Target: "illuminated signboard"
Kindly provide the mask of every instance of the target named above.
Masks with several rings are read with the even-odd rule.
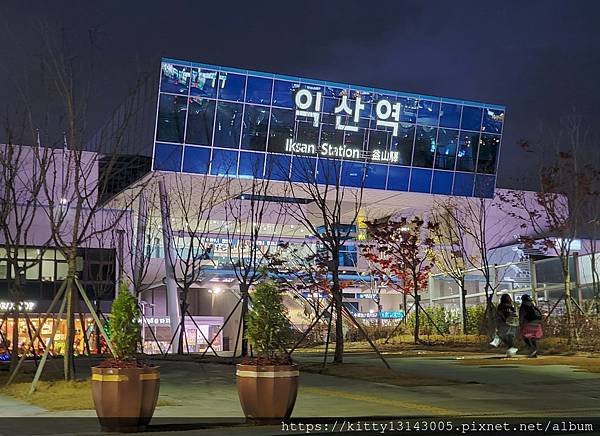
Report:
[[[384,311],[378,312],[374,311],[372,312],[355,312],[354,315],[356,318],[363,319],[400,319],[404,318],[404,311]]]
[[[301,183],[308,179],[296,169],[302,167],[319,180],[330,161],[339,162],[335,169],[343,185],[379,189],[451,195],[492,197],[494,191],[505,111],[503,106],[401,92],[168,59],[163,59],[159,88],[153,166],[155,170],[240,177],[252,177]]]
[[[23,301],[18,304],[19,311],[24,312],[31,312],[35,307],[35,302],[31,301]],[[0,301],[0,312],[6,312],[14,310],[15,306],[15,302],[5,301]]]

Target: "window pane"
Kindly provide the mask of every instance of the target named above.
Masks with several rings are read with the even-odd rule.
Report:
[[[462,173],[456,173],[455,175],[453,189],[453,195],[468,196],[473,196],[474,180],[474,174]]]
[[[482,134],[481,137],[480,145],[477,168],[477,172],[480,173],[494,174],[496,170],[496,165],[498,150],[500,142],[500,137],[496,135],[486,134]]]
[[[410,191],[413,192],[429,193],[431,184],[432,172],[431,170],[419,169],[416,168],[412,170],[410,185]]]
[[[317,162],[317,183],[330,186],[336,186],[341,174],[341,167],[342,161],[341,159],[325,158],[320,158]]]
[[[43,260],[41,264],[41,270],[42,281],[54,281],[55,275],[54,267],[56,262],[47,260]]]
[[[157,132],[157,140],[160,141],[183,143],[185,122],[187,107],[187,97],[161,94],[160,99]]]
[[[344,161],[342,165],[342,169],[341,184],[345,186],[359,187],[364,186],[365,182],[365,164],[357,162]]]
[[[315,127],[311,122],[298,121],[296,131],[296,142],[301,144],[314,145],[314,149],[316,152],[319,138],[319,127]],[[308,154],[314,154],[313,152]]]
[[[326,143],[332,145],[339,145],[343,143],[344,139],[344,131],[336,129],[334,125],[328,124],[323,124],[321,127],[321,133],[320,144],[324,144]]]
[[[448,103],[442,103],[440,111],[440,127],[460,128],[461,107],[460,105]]]
[[[161,86],[161,91],[164,92],[187,95],[188,91],[190,76],[190,67],[179,66],[168,63],[162,63]]]
[[[243,105],[241,104],[225,102],[218,102],[217,107],[216,125],[215,128],[213,145],[216,147],[235,148],[239,148],[240,134],[242,122],[242,117]]]
[[[433,166],[433,159],[436,146],[436,142],[437,128],[432,127],[418,126],[416,135],[413,162],[413,166],[425,167],[429,168]]]
[[[183,171],[193,173],[204,174],[208,173],[208,169],[210,161],[210,148],[187,146],[186,145],[184,153]]]
[[[456,171],[469,171],[471,172],[475,170],[475,163],[479,146],[479,133],[461,132],[457,157],[457,162]]]
[[[261,178],[263,176],[264,164],[264,153],[256,153],[242,152],[240,155],[238,175],[243,176],[249,176],[257,178]]]
[[[417,123],[432,126],[437,126],[438,124],[440,103],[432,101],[424,100],[420,100],[418,112]]]
[[[449,195],[452,191],[453,181],[453,173],[445,171],[434,171],[432,185],[432,193],[435,194]]]
[[[289,179],[289,174],[291,161],[291,157],[287,155],[267,155],[267,160],[265,172],[265,177],[274,180],[278,180],[285,181]]]
[[[369,133],[368,146],[368,150],[372,151],[375,150],[379,150],[383,151],[389,149],[392,138],[392,132],[379,130],[370,130]]]
[[[369,188],[380,189],[385,189],[387,176],[387,165],[368,164],[367,167],[365,181],[365,187]]]
[[[56,276],[57,280],[63,280],[67,277],[68,267],[66,262],[57,262],[56,266],[57,268],[56,272]]]
[[[217,93],[218,73],[215,71],[196,68],[192,68],[191,75],[191,85],[190,94],[193,96],[215,98]]]
[[[181,167],[182,147],[183,146],[170,144],[156,143],[155,148],[154,165],[154,169],[157,170],[180,171]]]
[[[7,272],[8,270],[6,261],[0,261],[0,279],[6,279],[7,277]]]
[[[462,115],[461,128],[463,130],[471,130],[478,131],[481,129],[481,125],[482,109],[476,107],[464,106]]]
[[[219,87],[218,98],[221,99],[236,101],[243,101],[245,89],[246,76],[224,72],[219,72]]]
[[[264,151],[266,147],[269,116],[269,108],[251,105],[246,105],[244,115],[242,141],[241,147],[244,149]]]
[[[270,134],[268,144],[268,150],[272,152],[285,152],[285,146],[286,140],[293,138],[294,122],[294,111],[282,109],[272,109],[271,114]]]
[[[271,101],[272,88],[273,84],[273,80],[271,79],[251,76],[248,76],[248,79],[246,95],[246,102],[262,104],[269,105]]]
[[[211,163],[211,168],[210,173],[213,175],[234,175],[237,173],[237,169],[238,153],[235,151],[213,149],[213,153]]]
[[[387,188],[389,190],[393,190],[408,191],[409,182],[410,174],[410,169],[405,167],[395,166],[389,166]]]
[[[455,130],[439,128],[438,134],[436,158],[435,157],[436,162],[435,166],[438,168],[450,170],[454,170],[458,143],[458,138],[459,132]]]
[[[398,100],[401,104],[401,115],[400,120],[404,122],[412,123],[416,122],[418,107],[418,101],[416,98],[408,97],[399,97]]]
[[[295,156],[292,158],[291,181],[295,182],[308,183],[314,183],[316,159],[303,156]]]
[[[475,183],[475,190],[474,195],[480,197],[491,198],[494,196],[495,180],[494,176],[480,174],[476,174]]]
[[[344,145],[349,148],[354,149],[361,151],[365,148],[365,135],[366,131],[360,128],[358,132],[345,132],[344,137]]]
[[[391,151],[399,151],[399,164],[404,165],[411,165],[412,161],[413,149],[416,127],[413,125],[405,123],[400,123],[398,136],[392,140]]]
[[[492,109],[485,109],[483,118],[482,131],[490,133],[501,133],[504,119],[504,111]]]
[[[215,110],[215,102],[216,101],[193,97],[189,99],[188,122],[186,132],[186,142],[191,144],[204,145],[211,145],[212,139]]]
[[[294,107],[294,94],[299,85],[300,84],[286,81],[276,80],[274,81],[273,102],[273,106],[278,106],[292,108]]]
[[[29,268],[27,268],[25,273],[27,281],[28,280],[39,280],[40,274],[40,264],[38,263],[33,263],[29,262],[25,265]]]

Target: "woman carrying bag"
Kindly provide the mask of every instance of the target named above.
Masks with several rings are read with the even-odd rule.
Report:
[[[543,338],[542,319],[543,317],[541,311],[534,304],[530,296],[526,294],[522,296],[521,302],[521,306],[519,310],[520,332],[523,339],[530,351],[529,358],[536,358],[538,353],[537,346],[537,340]]]
[[[509,294],[503,294],[496,311],[496,315],[497,335],[506,345],[508,347],[507,352],[507,357],[512,357],[517,353],[518,349],[514,345],[514,340],[516,335],[516,331],[519,324],[519,320],[512,300]]]

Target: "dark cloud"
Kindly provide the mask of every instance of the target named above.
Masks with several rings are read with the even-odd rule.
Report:
[[[537,156],[525,153],[515,144],[522,138],[548,140],[559,128],[560,119],[575,107],[593,126],[600,115],[600,94],[596,83],[600,74],[600,3],[596,1],[461,1],[443,2],[401,1],[377,2],[351,1],[307,1],[303,2],[257,1],[202,2],[196,1],[106,1],[101,2],[47,1],[14,2],[0,8],[2,31],[0,50],[4,67],[0,70],[5,86],[0,91],[0,101],[7,106],[18,97],[11,81],[22,72],[35,71],[36,56],[42,51],[39,22],[70,34],[73,53],[89,54],[89,30],[93,28],[95,65],[91,81],[97,94],[90,112],[91,126],[99,125],[121,100],[140,72],[158,68],[159,57],[163,56],[354,83],[406,91],[503,104],[508,107],[498,183],[503,186],[522,184],[523,175],[534,175]]]

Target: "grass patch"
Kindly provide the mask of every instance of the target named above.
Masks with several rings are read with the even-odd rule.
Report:
[[[406,387],[419,386],[442,386],[460,384],[460,382],[445,379],[435,378],[423,377],[386,368],[381,365],[378,366],[348,363],[338,364],[328,364],[325,370],[321,372],[321,363],[301,363],[300,368],[303,372],[314,373],[319,373],[327,375],[378,383],[384,383],[393,385]]]
[[[549,365],[565,365],[574,367],[581,371],[593,373],[600,373],[600,356],[591,356],[569,355],[562,356],[554,355],[549,356],[540,356],[536,359],[531,359],[526,357],[506,358],[499,359],[495,358],[472,359],[458,360],[458,364],[476,366],[486,366],[491,365],[495,366],[504,365],[528,365],[532,366]]]
[[[1,393],[45,409],[52,411],[90,410],[94,408],[91,392],[91,384],[90,380],[73,381],[40,381],[36,391],[30,395],[29,392],[31,385],[31,381],[27,382],[14,383],[9,386],[4,386],[0,391]],[[173,406],[178,404],[168,399],[159,397],[157,406]]]
[[[486,336],[472,335],[425,335],[421,336],[421,343],[415,344],[412,335],[399,335],[391,338],[388,343],[384,343],[386,339],[378,339],[374,341],[380,351],[391,353],[398,353],[408,357],[425,354],[421,352],[475,352],[490,351],[489,340]],[[344,351],[349,353],[358,352],[371,352],[372,348],[367,341],[355,341],[353,342],[345,342],[344,347]],[[299,348],[297,352],[323,352],[325,345],[319,345],[317,346]]]

